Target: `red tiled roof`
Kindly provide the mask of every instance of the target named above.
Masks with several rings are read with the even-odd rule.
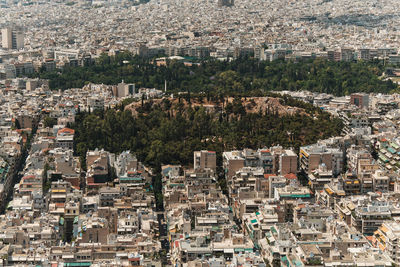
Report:
[[[60,129],[57,134],[64,133],[70,134],[74,134],[75,131],[73,129],[67,128],[62,128],[64,129]]]
[[[293,173],[288,173],[290,174],[286,174],[284,177],[288,179],[297,179],[297,175]]]

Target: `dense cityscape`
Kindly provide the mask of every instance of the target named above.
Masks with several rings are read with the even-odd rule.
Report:
[[[342,266],[400,267],[400,53],[400,14],[396,9],[397,1],[289,0],[72,0],[68,1],[24,0],[0,0],[0,266],[147,266],[196,267],[247,266],[271,267]]]

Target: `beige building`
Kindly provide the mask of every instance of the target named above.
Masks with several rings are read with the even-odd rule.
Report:
[[[334,176],[338,175],[343,169],[343,153],[340,149],[336,148],[328,148],[325,146],[321,146],[317,144],[316,145],[306,146],[300,148],[300,167],[305,173],[310,174],[315,170],[318,169],[320,164],[324,164],[328,170],[332,170]]]
[[[223,152],[223,167],[225,171],[226,177],[229,181],[234,176],[237,171],[244,167],[262,167],[265,174],[288,175],[286,174],[292,173],[296,174],[298,169],[297,154],[292,150],[284,148],[280,146],[275,146],[270,148],[264,148],[256,150],[246,149],[235,151],[229,151]]]
[[[113,94],[116,95],[118,97],[126,97],[135,93],[135,84],[127,84],[122,81],[122,82],[118,84],[116,88],[116,92]]]
[[[195,151],[194,154],[194,168],[195,170],[200,169],[204,169],[208,168],[216,172],[216,152],[214,151],[209,151],[204,150],[200,151]]]
[[[9,28],[6,28],[2,29],[2,47],[5,49],[20,49],[24,47],[24,36],[23,32],[13,30]]]
[[[400,225],[398,222],[390,221],[385,221],[374,233],[372,241],[375,246],[379,248],[380,251],[385,252],[390,256],[393,261],[396,265],[400,265],[400,257],[398,256],[400,253],[400,242],[399,244],[400,236]]]
[[[280,164],[279,168],[280,172],[281,175],[285,175],[291,173],[297,174],[297,155],[291,150],[284,150],[284,153],[281,154],[279,164]]]
[[[241,151],[230,151],[228,152],[224,152],[223,155],[223,166],[226,174],[227,179],[229,180],[235,175],[237,171],[244,167],[245,167],[245,160],[243,156],[242,158]]]

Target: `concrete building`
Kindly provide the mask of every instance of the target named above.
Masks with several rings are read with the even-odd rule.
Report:
[[[400,256],[399,258],[400,250],[400,223],[393,221],[385,221],[374,233],[373,237],[375,238],[373,240],[381,252],[386,252],[390,256],[392,260],[396,265],[400,265]]]
[[[2,30],[2,47],[5,49],[13,49],[18,50],[24,47],[24,34],[23,32],[14,30],[10,28],[5,28],[3,29]]]
[[[194,169],[196,170],[200,169],[204,169],[208,168],[216,172],[216,152],[214,151],[209,151],[204,150],[200,151],[195,151],[194,154]]]
[[[62,128],[57,132],[56,143],[56,147],[60,147],[64,148],[73,149],[73,142],[75,131],[72,129],[66,128]]]
[[[332,174],[335,176],[341,172],[343,168],[343,152],[338,148],[329,148],[323,145],[314,144],[316,145],[305,146],[300,148],[300,168],[307,174],[311,174],[313,170],[317,170],[320,164],[325,164],[327,170],[332,170]]]
[[[262,167],[265,174],[275,174],[286,175],[290,173],[297,173],[297,155],[293,150],[289,149],[285,149],[280,146],[276,146],[269,148],[264,148],[256,150],[249,149],[245,149],[238,151],[227,151],[223,153],[223,167],[227,176],[228,180],[240,169],[244,167]]]
[[[284,150],[284,151],[281,155],[280,153],[279,167],[279,171],[281,175],[285,175],[291,173],[297,174],[297,156],[295,152],[291,150]]]
[[[132,95],[136,93],[135,88],[135,84],[127,84],[122,81],[122,82],[118,84],[116,90],[116,94],[114,94],[118,97],[126,97],[130,95]]]
[[[218,0],[218,7],[228,6],[228,7],[230,6],[234,6],[234,0]]]
[[[369,95],[364,93],[353,93],[355,94],[351,94],[351,104],[361,108],[367,108],[368,110],[369,104]]]

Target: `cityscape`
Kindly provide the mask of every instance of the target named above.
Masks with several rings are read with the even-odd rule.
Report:
[[[400,266],[400,14],[396,0],[349,1],[339,0],[87,0],[0,0],[0,266],[27,266],[62,267],[66,266],[223,267],[321,267],[358,266],[385,267]]]

